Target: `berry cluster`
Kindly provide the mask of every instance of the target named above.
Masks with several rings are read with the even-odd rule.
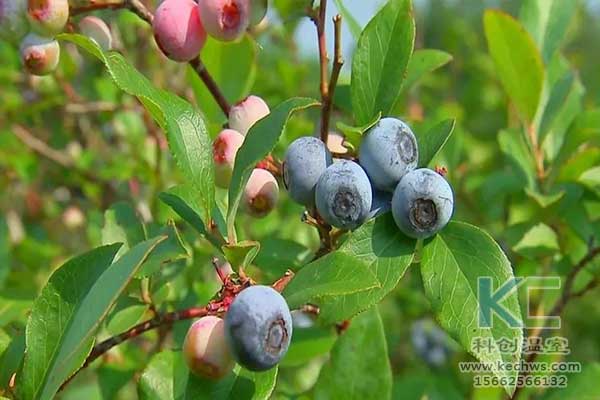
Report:
[[[58,65],[60,57],[60,46],[54,37],[63,31],[69,18],[69,5],[68,0],[0,0],[0,39],[19,45],[23,65],[28,72],[34,75],[46,75],[54,71]],[[80,21],[80,29],[82,34],[89,36],[96,41],[105,49],[111,49],[111,36],[107,25],[97,17],[86,17]]]
[[[223,188],[229,187],[237,152],[242,145],[246,134],[255,123],[269,114],[270,110],[267,104],[258,96],[250,96],[231,108],[229,115],[229,128],[220,132],[213,143],[213,156],[215,164],[215,181],[217,186]],[[254,168],[243,192],[242,206],[249,215],[259,218],[264,217],[272,211],[277,203],[279,195],[279,187],[276,179],[271,172],[262,168]]]
[[[235,0],[199,0],[196,4],[195,0],[164,0],[156,11],[153,26],[154,36],[159,47],[166,56],[175,61],[182,62],[190,61],[198,56],[206,42],[207,34],[220,41],[235,41],[242,37],[249,26],[258,24],[266,15],[267,7],[267,1]]]
[[[367,132],[361,144],[357,160],[335,159],[323,142],[313,137],[302,137],[293,142],[287,150],[283,167],[284,182],[292,199],[310,209],[315,208],[322,219],[330,225],[341,229],[354,230],[369,219],[391,210],[395,221],[401,231],[411,238],[427,238],[439,231],[449,222],[453,212],[453,194],[450,186],[443,176],[429,169],[416,169],[418,162],[418,147],[416,138],[409,126],[402,121],[394,118],[385,118]]]
[[[256,285],[248,287],[240,292],[229,306],[224,319],[213,316],[206,316],[193,323],[186,336],[183,347],[185,359],[190,370],[199,376],[211,379],[221,379],[233,369],[234,360],[247,369],[253,371],[263,371],[273,368],[287,352],[292,337],[292,317],[286,301],[276,290],[267,286]]]

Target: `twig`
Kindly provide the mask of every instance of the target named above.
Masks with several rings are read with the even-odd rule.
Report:
[[[326,144],[329,132],[329,127],[333,105],[334,95],[341,70],[344,63],[341,46],[342,18],[338,13],[333,19],[335,31],[334,42],[334,52],[335,56],[333,66],[331,77],[326,95],[322,100],[321,127],[321,138],[325,138],[325,142]]]
[[[600,246],[591,248],[585,256],[575,265],[571,269],[566,278],[565,285],[561,296],[550,311],[548,315],[556,316],[560,316],[570,300],[580,297],[598,285],[598,279],[593,280],[581,290],[577,292],[573,292],[573,285],[578,274],[584,269],[587,264],[595,259],[600,253]],[[531,352],[524,361],[529,364],[535,361],[538,355],[538,352]],[[516,399],[523,387],[518,385],[510,399]],[[531,333],[530,337],[535,337],[541,334],[545,336],[541,329],[537,328]],[[523,369],[521,374],[522,378],[528,375],[527,369]]]
[[[167,326],[179,321],[197,318],[205,316],[212,312],[208,307],[196,307],[168,313],[156,316],[129,329],[94,346],[94,347],[82,366],[78,370],[73,373],[69,379],[62,384],[60,390],[64,389],[79,372],[84,369],[97,359],[114,347],[126,341],[137,337],[146,332],[162,326]]]
[[[103,2],[92,2],[88,5],[71,9],[71,15],[76,15],[102,9],[127,9],[134,13],[151,25],[153,20],[153,15],[140,0],[103,0]],[[202,62],[199,58],[193,60],[189,63],[204,83],[207,88],[225,115],[228,116],[231,107],[214,79],[208,71]]]
[[[326,45],[326,39],[325,20],[326,16],[327,0],[320,0],[320,3],[318,13],[319,14],[312,18],[317,30],[319,54],[320,74],[320,90],[322,102],[321,127],[320,137],[323,142],[327,144],[328,128],[328,121],[325,120],[325,114],[324,110],[327,102],[329,92],[328,77],[328,55]]]
[[[532,147],[533,155],[535,160],[537,176],[540,181],[544,179],[546,175],[546,171],[544,169],[544,155],[543,151],[539,145],[538,138],[535,130],[532,125],[527,128],[527,133]]]
[[[73,159],[64,153],[50,147],[46,143],[32,135],[27,129],[19,125],[13,125],[12,131],[17,138],[26,146],[33,151],[53,162],[65,168],[67,168],[75,172],[85,179],[103,186],[106,191],[112,193],[114,190],[109,182],[103,180],[86,170],[81,168],[75,163]]]
[[[198,75],[202,80],[209,91],[225,115],[228,116],[230,111],[231,107],[215,81],[210,74],[203,63],[198,57],[189,63]]]

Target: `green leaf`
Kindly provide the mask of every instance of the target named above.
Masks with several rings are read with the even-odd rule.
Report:
[[[478,277],[490,277],[493,283],[493,291],[514,278],[510,263],[498,245],[489,235],[479,228],[461,222],[451,222],[443,231],[424,245],[421,263],[421,272],[426,295],[432,305],[435,314],[442,327],[460,343],[463,347],[480,361],[495,363],[506,362],[519,363],[520,354],[501,354],[497,347],[491,351],[487,349],[481,350],[471,344],[476,337],[495,341],[504,338],[522,343],[522,329],[512,328],[501,318],[496,318],[492,321],[486,321],[491,327],[481,326],[478,321],[480,310],[478,292]],[[502,304],[518,321],[522,321],[520,308],[516,291],[508,294]],[[497,377],[516,377],[516,371],[500,371],[494,363],[493,372]],[[506,385],[505,389],[510,395],[514,390],[514,386]]]
[[[284,295],[292,308],[308,303],[320,306],[319,322],[326,324],[342,321],[380,302],[387,293],[394,289],[412,261],[416,242],[405,237],[398,229],[392,217],[388,214],[367,223],[352,233],[348,239],[338,250],[319,259],[301,269],[284,291]]]
[[[337,334],[330,327],[326,328],[315,327],[307,328],[299,328],[294,326],[290,347],[283,360],[281,361],[280,366],[285,367],[301,366],[307,363],[316,357],[329,353],[336,342],[337,338]]]
[[[403,86],[403,91],[408,90],[424,76],[429,73],[434,71],[442,67],[453,60],[453,56],[443,51],[431,49],[421,49],[419,50],[415,50],[408,64],[406,77]]]
[[[111,77],[118,87],[128,94],[135,96],[141,101],[157,122],[165,131],[171,152],[179,167],[188,181],[192,186],[203,208],[203,214],[204,220],[209,220],[213,206],[215,189],[214,180],[214,169],[211,140],[208,134],[203,118],[193,106],[181,98],[167,91],[158,89],[152,85],[150,81],[138,72],[121,54],[114,52],[103,53],[95,42],[84,36],[73,34],[61,34],[57,38],[74,43],[100,60],[106,67]]]
[[[146,236],[143,225],[138,218],[135,209],[128,203],[124,202],[114,203],[105,213],[104,218],[104,225],[102,229],[102,244],[105,245],[116,243],[124,243],[116,256],[117,260],[123,254],[138,243],[144,240]]]
[[[429,373],[413,372],[401,375],[394,382],[392,399],[415,400],[464,400],[464,396],[459,389],[455,380],[450,376],[444,374],[444,371],[436,371]],[[486,397],[485,400],[494,399],[499,400],[501,396],[495,397]],[[478,400],[474,396],[471,400]]]
[[[254,264],[263,271],[274,277],[283,275],[289,269],[296,270],[301,266],[303,262],[312,252],[306,247],[294,241],[272,237],[268,237],[261,241],[261,247],[259,252],[254,261]]]
[[[587,170],[580,175],[578,181],[591,190],[600,193],[600,166],[597,166]]]
[[[229,200],[227,218],[227,225],[228,237],[230,242],[235,242],[234,238],[236,237],[234,225],[237,212],[242,197],[243,189],[249,178],[256,164],[272,151],[284,130],[289,119],[294,112],[314,106],[319,104],[316,100],[307,98],[292,98],[275,107],[269,115],[258,122],[251,128],[237,154],[233,173],[229,189]]]
[[[240,267],[245,268],[250,265],[260,250],[260,243],[255,241],[242,241],[235,244],[227,244],[222,247],[223,253],[228,262],[235,268],[239,268]]]
[[[25,336],[24,332],[19,332],[18,334],[14,335],[10,344],[0,357],[0,389],[9,387],[9,383],[12,375],[18,371],[25,353]]]
[[[161,201],[167,205],[180,217],[189,224],[199,233],[203,236],[217,249],[221,252],[221,248],[222,244],[218,238],[207,232],[205,224],[199,214],[199,205],[187,186],[181,185],[170,189],[169,192],[163,192],[158,195]],[[215,220],[222,217],[216,205],[212,214]]]
[[[352,320],[348,329],[338,340],[333,349],[329,360],[323,367],[314,389],[314,399],[370,399],[377,400],[391,398],[392,376],[383,324],[377,308],[373,307]]]
[[[351,84],[351,96],[355,120],[358,125],[364,125],[380,112],[385,116],[389,115],[399,97],[409,61],[413,51],[415,35],[415,24],[410,0],[390,0],[375,16],[366,26],[360,38],[353,58]]]
[[[562,147],[565,142],[568,130],[582,110],[582,99],[586,91],[579,78],[570,68],[568,61],[557,53],[548,67],[548,73],[545,81],[546,89],[543,93],[547,93],[542,100],[543,112],[539,125],[539,139],[542,143],[542,147],[548,160],[554,161],[559,154]]]
[[[232,103],[236,103],[248,95],[256,79],[257,63],[257,46],[255,40],[246,34],[239,42],[223,42],[209,37],[202,51],[201,57],[204,64],[226,99]],[[223,113],[206,87],[197,74],[190,66],[187,71],[187,77],[196,96],[196,100],[207,119],[212,122],[220,122],[228,118]]]
[[[550,194],[544,194],[540,193],[535,190],[527,188],[525,192],[527,196],[535,200],[539,206],[543,208],[547,208],[552,205],[555,204],[564,197],[565,191],[561,190],[557,192]]]
[[[363,126],[357,127],[350,126],[340,121],[336,123],[336,127],[341,131],[344,136],[344,144],[349,144],[356,152],[359,149],[362,139],[363,134],[377,124],[380,120],[382,116],[381,111],[370,121]]]
[[[419,153],[419,167],[427,167],[435,157],[439,153],[450,137],[455,127],[455,119],[449,119],[441,122],[434,126],[424,135],[417,135],[418,139]]]
[[[545,62],[548,62],[559,48],[564,37],[565,37],[569,24],[573,17],[577,9],[576,5],[571,2],[560,0],[525,0],[521,9],[520,18],[524,25],[540,48]]]
[[[94,333],[119,295],[151,252],[165,238],[160,237],[138,244],[114,263],[112,262],[121,245],[104,246],[74,258],[58,269],[52,276],[33,306],[26,330],[26,346],[27,350],[24,362],[20,389],[23,397],[29,399],[51,399],[64,381],[82,364],[92,347],[94,340]]]
[[[495,63],[498,74],[506,92],[512,100],[522,118],[529,123],[533,121],[541,96],[544,77],[544,69],[541,56],[532,38],[522,25],[510,15],[498,10],[486,10],[484,17],[484,27],[490,53]]]
[[[148,237],[155,237],[162,236],[167,238],[159,244],[145,262],[142,268],[135,275],[136,278],[142,278],[149,277],[159,272],[165,265],[188,258],[190,255],[182,238],[174,222],[170,219],[165,226],[158,226],[155,224],[150,224],[148,228]]]
[[[355,40],[359,39],[362,29],[358,22],[344,4],[343,0],[334,0],[336,6],[339,12],[342,16],[344,21],[347,25],[352,35]]]
[[[526,232],[519,242],[514,246],[513,251],[532,258],[552,254],[560,250],[556,233],[548,226],[542,223],[541,223],[534,226]]]
[[[277,374],[277,368],[263,373],[255,373],[236,367],[232,373],[218,381],[210,381],[195,376],[190,373],[180,352],[165,351],[155,355],[141,376],[138,386],[138,392],[140,400],[179,400],[184,399],[205,400],[266,400],[270,397],[275,385]]]
[[[535,163],[528,146],[522,134],[518,131],[506,130],[501,130],[498,135],[498,140],[500,149],[513,164],[520,173],[522,178],[525,182],[527,187],[531,188],[535,187],[536,176],[535,175]]]

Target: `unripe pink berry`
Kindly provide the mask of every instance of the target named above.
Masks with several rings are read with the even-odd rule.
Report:
[[[231,179],[236,155],[244,140],[244,136],[232,129],[225,129],[216,137],[213,143],[213,155],[215,166],[215,182],[218,187],[224,188],[228,188]]]
[[[250,0],[199,0],[198,5],[200,12],[200,17],[208,34],[217,39],[223,41],[232,41],[241,38],[244,34],[250,23]]]
[[[12,43],[20,41],[26,34],[28,30],[28,22],[26,17],[27,11],[27,0],[0,0],[0,39],[5,40]]]
[[[185,360],[190,370],[195,374],[199,376],[211,379],[220,379],[229,373],[234,368],[234,360],[226,343],[223,320],[214,316],[207,316],[199,319],[192,324],[185,338],[183,349]]]
[[[28,0],[28,11],[27,15],[33,31],[43,36],[53,36],[63,31],[69,17],[69,5],[68,0]]]
[[[254,169],[245,187],[242,200],[245,211],[252,216],[259,218],[263,217],[270,213],[274,208],[278,200],[279,194],[279,187],[276,179],[269,171],[262,169]]]
[[[96,42],[103,50],[107,51],[112,48],[112,38],[110,30],[107,24],[101,19],[97,17],[93,16],[87,16],[78,23],[81,34],[87,36]]]
[[[30,32],[24,39],[21,44],[20,50],[21,54],[21,59],[24,66],[32,75],[45,75],[50,73],[55,70],[58,64],[60,56],[60,46],[56,40],[42,37]]]
[[[175,61],[182,62],[187,62],[197,57],[205,44],[206,38],[206,33],[199,16],[199,12],[195,2],[192,0],[165,0],[156,11],[153,23],[153,30],[155,39],[162,52],[169,58]]]
[[[241,133],[241,134],[245,136],[253,125],[258,121],[265,117],[270,113],[270,109],[263,99],[257,96],[251,95],[234,106],[231,109],[229,113],[229,127]]]

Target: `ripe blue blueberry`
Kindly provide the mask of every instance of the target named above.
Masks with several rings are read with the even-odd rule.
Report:
[[[365,169],[373,184],[378,189],[393,192],[397,184],[406,173],[416,168],[418,161],[418,148],[416,139],[409,126],[402,121],[394,118],[384,118],[368,131],[361,144],[359,151],[359,158],[361,166]]]
[[[392,194],[388,192],[381,191],[373,188],[373,193],[372,204],[371,209],[369,215],[369,219],[376,218],[390,211],[391,210]]]
[[[229,308],[225,318],[225,332],[227,341],[237,362],[244,367],[252,371],[265,371],[275,366],[285,354],[289,346],[292,334],[292,318],[287,304],[283,297],[271,287],[257,285],[248,288],[239,293]]]
[[[423,168],[412,171],[405,175],[396,188],[392,201],[392,211],[394,219],[401,231],[410,237],[420,239],[431,237],[446,226],[453,213],[454,200],[452,190],[445,178],[432,170]]]
[[[367,174],[357,163],[346,160],[340,160],[328,167],[322,175],[317,183],[315,195],[317,209],[322,218],[331,225],[343,229],[356,229],[368,218],[372,203],[372,189]]]
[[[283,170],[285,185],[292,199],[300,204],[310,207],[314,206],[315,192],[315,188],[319,179],[324,172],[332,163],[332,156],[322,141],[314,137],[307,136],[297,139],[290,144],[286,153]]]

